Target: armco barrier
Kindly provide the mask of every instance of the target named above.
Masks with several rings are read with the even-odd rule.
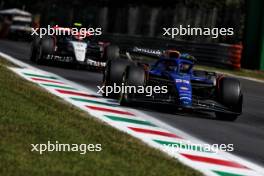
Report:
[[[118,34],[104,34],[97,39],[101,40],[110,41],[110,42],[118,45],[124,50],[130,49],[131,47],[135,46],[153,49],[165,49],[172,48],[177,49],[182,52],[188,52],[196,57],[199,63],[216,66],[233,68],[235,69],[239,69],[240,65],[242,49],[242,45],[238,44],[234,45],[219,43],[202,43],[190,41],[182,41],[165,38],[144,37],[140,36],[130,36]]]

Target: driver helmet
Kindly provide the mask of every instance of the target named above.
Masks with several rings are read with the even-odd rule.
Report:
[[[181,54],[179,51],[175,50],[165,50],[164,55],[164,57],[169,58],[178,58],[182,55]]]

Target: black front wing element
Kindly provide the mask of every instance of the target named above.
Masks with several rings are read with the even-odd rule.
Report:
[[[242,113],[240,112],[235,112],[233,111],[229,108],[225,106],[214,100],[204,99],[203,100],[199,99],[193,99],[192,106],[183,106],[179,104],[177,100],[179,98],[170,96],[165,98],[160,97],[148,96],[142,95],[144,96],[138,96],[130,97],[130,100],[134,102],[142,103],[146,103],[163,104],[177,107],[179,109],[186,109],[195,111],[199,111],[218,112],[228,114],[239,115]]]

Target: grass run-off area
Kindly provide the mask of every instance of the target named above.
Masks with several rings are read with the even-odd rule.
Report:
[[[142,142],[99,121],[92,117],[90,117],[84,112],[66,103],[60,99],[43,90],[34,84],[26,81],[16,75],[6,68],[7,63],[0,59],[0,145],[0,175],[6,176],[13,175],[40,175],[51,176],[64,175],[68,176],[77,175],[107,176],[128,175],[135,176],[154,175],[193,176],[201,174],[180,163],[175,159],[168,156],[161,152],[146,145]],[[79,152],[45,152],[41,155],[35,151],[31,151],[32,147],[31,144],[47,144],[48,140],[54,143],[57,141],[62,144],[101,144],[102,148],[101,152],[88,152],[82,156]]]

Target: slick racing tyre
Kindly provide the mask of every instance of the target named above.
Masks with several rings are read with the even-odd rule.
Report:
[[[30,61],[35,62],[36,61],[36,57],[38,46],[39,48],[40,39],[41,38],[37,37],[32,41],[31,45],[30,60]]]
[[[35,61],[35,62],[40,65],[41,63],[42,65],[44,61],[43,56],[43,52],[42,47],[40,44],[36,50]]]
[[[146,81],[144,69],[142,67],[138,67],[134,65],[130,65],[132,66],[128,66],[126,70],[123,75],[123,79],[122,81],[125,87],[126,86],[135,86],[137,91],[138,86],[144,86]],[[120,94],[119,101],[120,105],[125,106],[133,105],[131,98],[133,98],[136,93],[137,92],[128,92],[125,88],[125,90],[120,92]]]
[[[35,62],[38,64],[43,64],[44,61],[46,56],[49,54],[52,54],[54,51],[55,46],[54,39],[52,37],[46,36],[40,40],[38,46],[36,50],[35,58]]]
[[[106,56],[105,54],[106,60],[112,60],[120,58],[120,50],[118,46],[114,45],[110,45],[106,47]]]
[[[55,46],[54,38],[49,36],[45,36],[41,41],[41,44],[43,48],[43,53],[48,54],[52,54],[54,52]]]
[[[117,59],[113,60],[110,60],[108,61],[104,72],[103,79],[103,84],[105,87],[108,86],[112,86],[117,85],[115,86],[120,86],[122,82],[122,76],[125,71],[125,70],[127,66],[132,64],[130,61],[121,59]],[[116,94],[113,92],[108,94],[108,96],[104,93],[106,93],[104,90],[103,96],[106,97],[113,98],[117,98],[118,96],[118,94]]]
[[[223,120],[234,121],[242,111],[243,97],[243,95],[241,91],[241,88],[239,80],[232,78],[223,77],[219,82],[218,89],[218,98],[220,102],[221,103],[235,113],[238,113],[236,114],[224,113],[216,112],[216,117],[219,119]]]

